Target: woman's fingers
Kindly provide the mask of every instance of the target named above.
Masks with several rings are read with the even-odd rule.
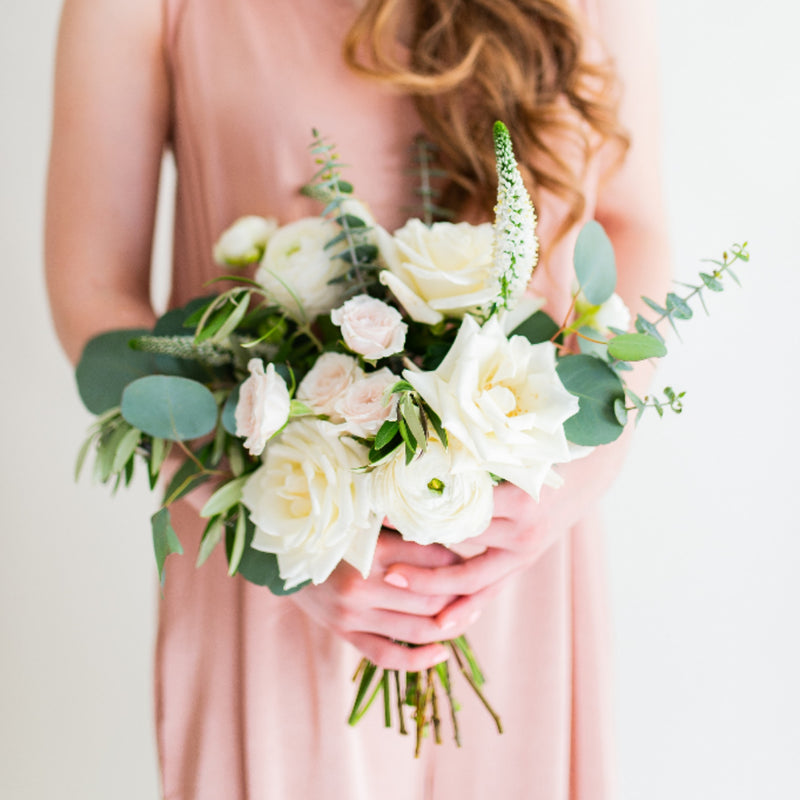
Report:
[[[371,661],[383,669],[393,669],[403,671],[422,671],[446,660],[451,653],[443,644],[435,643],[418,647],[409,647],[381,636],[367,633],[353,633],[343,636],[347,640]]]
[[[379,536],[372,568],[373,573],[383,569],[390,564],[400,562],[425,567],[438,567],[456,563],[461,559],[456,553],[441,545],[420,545],[413,542],[404,541],[400,535],[392,530],[384,528]]]
[[[394,586],[404,588],[413,593],[428,594],[470,595],[480,592],[518,569],[520,565],[518,555],[512,551],[489,547],[482,555],[448,566],[432,568],[422,568],[407,564],[394,564],[387,570],[384,581]]]

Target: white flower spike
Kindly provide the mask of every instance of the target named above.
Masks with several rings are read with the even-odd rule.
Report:
[[[489,318],[502,309],[511,310],[524,294],[538,260],[538,240],[536,236],[536,216],[534,208],[521,177],[514,154],[508,129],[502,122],[496,121],[494,127],[494,140],[498,179],[498,198],[495,210],[494,239],[494,272],[497,282],[497,296],[488,309]]]

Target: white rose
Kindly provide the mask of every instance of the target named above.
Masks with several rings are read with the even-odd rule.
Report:
[[[465,312],[478,309],[493,300],[496,292],[493,258],[493,229],[490,223],[480,224],[438,222],[429,227],[417,219],[412,219],[392,236],[377,228],[378,242],[389,270],[380,273],[380,281],[386,285],[415,321],[434,325],[445,317],[462,317]]]
[[[267,219],[256,216],[246,216],[237,220],[227,229],[222,234],[214,246],[213,255],[215,262],[220,265],[241,266],[259,261],[263,255],[269,240],[277,228],[277,221],[272,218]]]
[[[366,295],[358,295],[346,301],[341,307],[331,311],[331,322],[341,328],[343,339],[350,350],[370,360],[376,360],[402,351],[404,347],[407,327],[398,311],[380,300]]]
[[[386,403],[386,392],[400,379],[389,370],[384,368],[377,371],[357,378],[334,404],[336,417],[343,419],[347,430],[355,435],[367,438],[375,435],[384,421],[393,417],[397,400],[391,399]]]
[[[463,448],[456,442],[451,441],[447,450],[437,438],[430,438],[425,452],[406,464],[404,447],[399,448],[391,458],[377,466],[371,474],[373,502],[405,539],[425,545],[435,543],[454,544],[483,533],[490,524],[493,511],[493,482],[488,472]]]
[[[297,392],[297,399],[311,407],[316,414],[327,415],[334,421],[342,422],[342,418],[336,414],[335,403],[362,373],[353,357],[337,353],[323,353],[300,383]]]
[[[564,388],[555,370],[555,348],[550,342],[533,345],[521,336],[506,338],[495,316],[481,328],[472,317],[465,317],[455,341],[437,370],[430,372],[405,371],[404,376],[439,416],[449,436],[461,442],[477,459],[485,469],[515,484],[536,499],[544,482],[559,482],[551,469],[553,464],[570,460],[570,453],[562,424],[578,411],[578,400]]]
[[[319,217],[311,217],[302,219],[279,228],[270,239],[255,278],[270,292],[290,317],[299,322],[310,321],[340,304],[343,296],[344,285],[330,282],[346,273],[348,265],[334,255],[342,248],[325,249],[325,245],[341,231],[335,223]]]
[[[266,451],[263,464],[244,485],[242,499],[256,528],[252,543],[255,549],[276,554],[281,578],[289,589],[309,579],[316,584],[322,583],[343,558],[366,577],[369,573],[382,520],[372,509],[369,479],[353,470],[367,462],[366,449],[348,437],[340,438],[336,426],[315,418],[303,418],[290,423]]]
[[[237,436],[246,437],[244,446],[252,455],[257,456],[261,454],[269,438],[284,426],[289,417],[290,409],[290,395],[284,379],[277,374],[272,363],[268,364],[266,372],[262,361],[258,358],[249,360],[248,367],[251,376],[241,385],[239,399],[235,410],[236,430]]]

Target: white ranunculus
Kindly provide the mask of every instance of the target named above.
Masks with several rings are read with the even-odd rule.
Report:
[[[284,378],[277,374],[272,363],[268,364],[265,372],[262,360],[257,358],[249,360],[248,367],[251,376],[241,385],[238,403],[235,410],[236,436],[245,437],[244,447],[253,455],[257,456],[261,454],[268,440],[285,425],[289,417],[291,400]]]
[[[340,328],[345,343],[350,350],[372,361],[400,352],[404,348],[407,326],[399,312],[379,299],[361,294],[349,299],[341,307],[331,311],[331,322]]]
[[[515,484],[536,499],[544,482],[559,483],[551,468],[554,464],[571,460],[562,424],[578,411],[578,399],[565,390],[556,372],[554,346],[548,342],[534,345],[522,336],[506,338],[496,317],[491,319],[481,328],[472,317],[465,317],[456,339],[446,357],[434,372],[405,371],[404,376],[439,416],[450,437],[462,443],[485,469]]]
[[[374,436],[384,421],[394,417],[396,402],[393,397],[387,402],[386,393],[400,378],[385,367],[372,373],[359,376],[348,388],[334,404],[336,417],[344,420],[344,425],[347,431],[357,436],[366,437]]]
[[[493,482],[489,474],[471,454],[452,440],[446,450],[437,437],[429,438],[427,449],[406,465],[405,448],[399,448],[391,458],[379,464],[371,474],[373,502],[405,539],[425,545],[435,543],[454,544],[483,533],[490,524],[493,511]]]
[[[333,422],[341,422],[342,418],[337,414],[335,404],[343,396],[351,385],[363,374],[354,358],[349,355],[331,352],[320,355],[312,368],[301,381],[296,394],[297,399],[309,406],[316,414],[329,416]]]
[[[256,280],[268,290],[289,316],[299,322],[311,321],[320,314],[327,313],[341,303],[344,291],[344,284],[330,282],[346,273],[348,266],[342,259],[334,257],[342,248],[325,248],[326,243],[339,234],[339,227],[334,223],[319,217],[308,217],[279,228],[270,239],[256,275]]]
[[[480,309],[492,301],[496,292],[493,257],[493,229],[490,223],[481,224],[438,222],[429,227],[418,219],[411,219],[392,236],[382,229],[377,230],[379,246],[389,271],[381,272],[380,279],[390,290],[414,320],[432,325],[447,317],[461,318],[467,311]]]
[[[263,464],[244,485],[242,499],[256,528],[252,543],[255,549],[276,554],[281,578],[289,589],[309,579],[316,584],[323,583],[343,558],[366,577],[369,573],[382,520],[373,510],[368,477],[353,470],[367,462],[367,449],[348,437],[340,437],[338,428],[330,423],[312,418],[302,418],[290,423],[266,451]]]
[[[575,311],[578,318],[582,320],[581,325],[589,327],[607,337],[612,336],[610,328],[615,328],[620,330],[627,331],[631,318],[630,311],[620,296],[614,292],[602,305],[594,305],[588,302],[581,290],[576,298]]]
[[[259,261],[263,255],[269,240],[278,227],[275,219],[271,218],[267,219],[257,216],[245,216],[235,221],[219,238],[213,248],[213,256],[216,263],[221,265],[241,266]]]

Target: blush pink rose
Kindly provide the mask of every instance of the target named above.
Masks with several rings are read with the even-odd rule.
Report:
[[[374,436],[384,421],[393,417],[396,404],[394,397],[387,402],[386,393],[400,378],[388,369],[384,368],[357,379],[335,404],[336,413],[343,418],[348,431],[358,436],[367,437]]]
[[[398,311],[380,300],[366,295],[358,295],[346,301],[341,307],[331,311],[331,321],[341,328],[343,338],[348,348],[369,360],[373,361],[402,351],[405,343],[407,327]]]
[[[275,372],[274,364],[269,363],[265,372],[263,362],[259,359],[251,359],[247,365],[251,376],[241,385],[239,399],[235,410],[236,436],[245,437],[244,447],[255,457],[262,453],[268,440],[285,425],[290,413],[290,398],[288,389],[282,377]]]
[[[342,418],[336,412],[335,403],[361,374],[356,361],[352,356],[336,353],[323,353],[300,383],[297,392],[297,399],[311,407],[316,414],[326,415],[334,422],[341,422]]]

